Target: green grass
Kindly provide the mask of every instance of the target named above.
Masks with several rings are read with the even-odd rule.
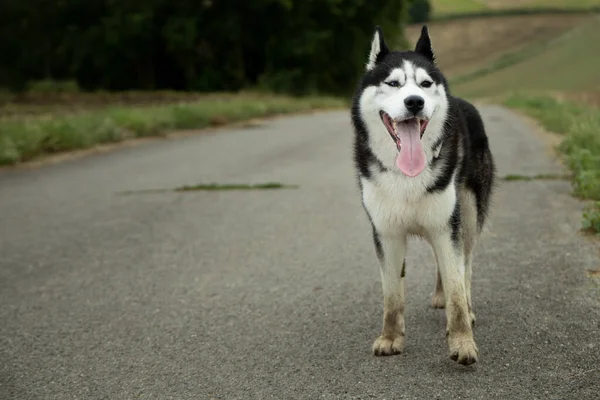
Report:
[[[553,132],[562,134],[567,133],[572,126],[576,118],[580,118],[590,112],[589,107],[571,102],[565,101],[560,101],[556,98],[545,95],[522,94],[518,93],[507,97],[504,101],[504,105],[524,111],[530,116],[540,121],[546,129]]]
[[[480,70],[455,79],[453,87],[455,94],[471,98],[476,97],[504,96],[517,90],[524,91],[589,91],[600,90],[600,75],[598,67],[600,63],[600,52],[593,51],[600,41],[600,19],[595,18],[590,23],[577,28],[569,32],[557,39],[506,55]]]
[[[597,235],[600,234],[600,202],[595,202],[590,206],[588,206],[583,213],[582,230],[594,233]]]
[[[76,114],[56,115],[28,118],[0,119],[0,165],[11,165],[31,160],[42,155],[92,147],[98,144],[123,141],[125,139],[164,135],[170,131],[201,128],[262,117],[321,109],[335,108],[346,106],[346,102],[340,99],[327,97],[313,97],[297,98],[285,96],[265,95],[250,96],[245,95],[218,99],[188,103],[140,107],[116,107]]]
[[[554,174],[539,174],[531,176],[524,175],[518,174],[510,174],[503,177],[504,180],[509,181],[520,181],[543,180],[559,180],[568,179],[571,177],[567,176]]]
[[[600,234],[600,109],[546,96],[537,96],[518,94],[507,98],[504,104],[510,107],[518,109],[535,118],[548,130],[565,135],[558,148],[566,163],[573,173],[574,194],[580,198],[594,201],[586,210],[583,216],[583,228]]]

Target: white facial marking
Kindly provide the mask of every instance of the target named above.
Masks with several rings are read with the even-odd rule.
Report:
[[[435,83],[428,73],[423,69],[422,68],[418,68],[415,75],[416,77],[416,83],[420,85],[422,82],[427,81],[433,82],[432,86],[431,87],[432,89],[435,85]]]
[[[405,85],[406,81],[406,76],[405,71],[402,71],[404,70],[397,68],[399,69],[394,69],[385,80],[385,82],[389,82],[394,80],[398,81],[401,86]]]
[[[415,117],[406,107],[404,100],[410,96],[418,96],[423,98],[425,103],[422,111],[416,116],[421,119],[430,120],[437,106],[438,99],[432,87],[428,88],[424,88],[419,85],[425,77],[430,77],[425,70],[421,68],[417,68],[411,63],[405,60],[401,68],[393,69],[378,88],[375,100],[378,104],[380,108],[388,114],[394,119],[400,120]],[[387,83],[394,80],[400,83],[400,87],[390,87]]]
[[[410,62],[405,60],[401,66],[390,71],[387,77],[378,85],[365,88],[362,93],[360,101],[360,108],[362,116],[370,133],[369,138],[370,146],[379,160],[390,170],[396,170],[395,161],[398,154],[398,150],[380,116],[380,112],[384,111],[393,119],[401,120],[415,117],[406,107],[404,101],[408,96],[415,95],[424,98],[424,108],[416,117],[429,121],[421,140],[426,157],[428,163],[439,154],[439,150],[432,147],[442,135],[444,123],[447,117],[448,101],[443,85],[436,85],[425,69],[417,67]],[[428,180],[432,173],[428,168],[416,178],[411,178],[414,183]],[[424,80],[429,80],[434,83],[428,89],[418,85]],[[394,80],[398,81],[400,85],[396,87],[392,87],[385,83]]]
[[[405,60],[402,67],[404,70],[406,74],[407,78],[407,80],[412,80],[414,83],[414,69],[412,63],[409,63],[411,62]]]

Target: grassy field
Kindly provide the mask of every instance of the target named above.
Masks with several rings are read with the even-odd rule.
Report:
[[[482,68],[506,55],[561,35],[579,25],[593,18],[588,14],[561,15],[511,16],[491,19],[483,18],[475,18],[458,21],[441,21],[428,23],[433,45],[439,65],[448,76],[459,76]],[[407,27],[406,34],[410,44],[415,44],[420,34],[421,24]]]
[[[92,147],[98,144],[117,142],[133,138],[160,136],[174,130],[193,129],[222,125],[227,123],[274,115],[348,106],[343,100],[326,97],[310,97],[300,98],[260,94],[228,95],[221,94],[193,102],[175,103],[147,106],[115,106],[110,103],[100,108],[74,113],[55,112],[32,115],[16,114],[0,119],[0,165],[11,165],[31,160],[43,155]]]
[[[581,9],[586,9],[593,7],[600,6],[600,1],[596,0],[432,0],[433,18],[457,14],[476,13],[484,11],[500,11],[512,9],[539,9],[543,8],[550,9],[562,9],[566,10]]]
[[[0,92],[0,118],[16,118],[47,114],[71,114],[111,107],[134,106],[148,106],[170,104],[183,102],[210,101],[233,97],[234,93],[225,93],[209,94],[168,91],[158,91],[144,92],[138,91],[116,92],[81,92],[76,88],[72,91],[44,91],[34,90],[16,94],[5,92]]]
[[[551,91],[572,94],[583,92],[595,93],[600,90],[600,77],[598,66],[600,62],[600,53],[592,50],[600,43],[600,19],[596,16],[592,21],[574,29],[554,40],[550,40],[542,44],[536,44],[527,48],[518,50],[510,54],[513,62],[508,62],[503,65],[495,60],[497,68],[492,65],[487,66],[488,71],[473,79],[467,80],[455,86],[455,92],[464,96],[471,97],[501,96],[510,93],[515,89],[534,91]]]

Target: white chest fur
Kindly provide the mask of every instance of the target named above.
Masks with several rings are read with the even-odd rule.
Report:
[[[417,178],[408,178],[395,173],[388,172],[376,174],[370,181],[361,177],[363,202],[378,232],[383,235],[402,235],[411,234],[423,236],[427,236],[434,232],[446,229],[456,203],[456,190],[452,182],[443,192],[428,193],[425,186],[421,180]]]

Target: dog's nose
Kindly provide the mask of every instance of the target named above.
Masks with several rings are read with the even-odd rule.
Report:
[[[420,96],[415,95],[411,95],[404,99],[404,102],[408,110],[414,114],[416,114],[423,109],[424,105],[424,99]]]

